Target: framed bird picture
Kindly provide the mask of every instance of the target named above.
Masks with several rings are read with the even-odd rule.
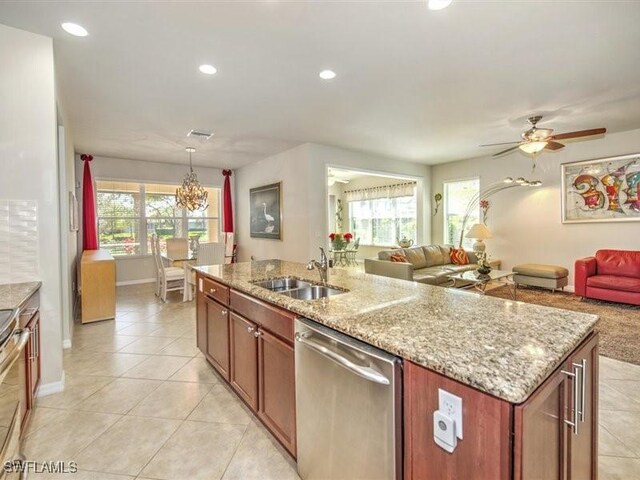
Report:
[[[250,189],[250,236],[253,238],[261,238],[282,240],[282,231],[281,182]]]

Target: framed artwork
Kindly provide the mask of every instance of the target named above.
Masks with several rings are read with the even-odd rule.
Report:
[[[614,222],[640,221],[640,154],[633,154],[606,158],[562,164],[562,223]]]
[[[70,191],[69,194],[69,230],[72,232],[76,232],[79,230],[78,215],[78,204],[76,196],[74,192]]]
[[[282,240],[282,227],[281,222],[282,218],[281,199],[281,182],[254,188],[250,190],[250,237]]]

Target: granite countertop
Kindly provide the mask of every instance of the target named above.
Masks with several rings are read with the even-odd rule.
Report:
[[[0,310],[17,308],[41,287],[41,282],[38,281],[34,282],[0,284]]]
[[[516,404],[525,401],[562,361],[594,329],[598,316],[496,298],[462,290],[433,286],[339,269],[330,269],[328,284],[347,289],[347,293],[311,301],[299,300],[253,285],[251,281],[284,276],[292,276],[318,282],[318,271],[306,271],[304,264],[275,260],[224,265],[195,267],[202,273],[233,288],[308,318],[482,391]]]

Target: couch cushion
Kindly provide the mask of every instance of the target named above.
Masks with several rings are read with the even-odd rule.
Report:
[[[387,250],[379,251],[378,254],[378,259],[381,260],[390,261],[390,257],[392,254],[399,253],[403,253],[401,249],[396,249],[392,250]]]
[[[623,276],[611,275],[595,275],[587,278],[587,286],[590,287],[631,292],[640,293],[640,278],[632,278]]]
[[[408,261],[413,265],[414,269],[418,269],[423,268],[428,266],[427,261],[423,247],[417,246],[419,247],[415,247],[404,249],[403,250]]]
[[[533,277],[549,278],[554,279],[567,277],[569,273],[568,269],[560,266],[541,264],[521,264],[513,267],[512,271],[522,275]]]
[[[450,251],[450,260],[452,264],[459,265],[466,265],[470,263],[468,256],[465,250],[461,248],[459,249],[453,247]]]
[[[442,253],[443,259],[443,264],[447,264],[450,263],[450,256],[451,248],[454,246],[450,245],[439,245],[439,247]]]
[[[635,251],[613,250],[607,249],[605,250],[600,250],[596,252],[597,272],[598,275],[614,275],[628,277],[640,278],[640,251]]]
[[[424,252],[426,260],[426,266],[429,267],[438,265],[442,265],[449,262],[448,258],[447,256],[446,263],[442,253],[442,251],[439,245],[429,245],[423,247]]]
[[[390,255],[389,259],[391,262],[400,263],[409,263],[404,253],[400,252],[397,252]]]

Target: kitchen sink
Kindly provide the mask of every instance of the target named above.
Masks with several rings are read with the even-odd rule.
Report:
[[[295,289],[311,287],[311,283],[300,280],[296,278],[290,277],[285,277],[281,278],[276,278],[268,280],[254,282],[250,282],[257,286],[276,292],[282,292]]]
[[[293,298],[303,300],[312,300],[329,297],[338,294],[345,293],[345,290],[317,285],[313,285],[311,286],[292,290],[282,293]]]
[[[347,292],[347,290],[321,285],[317,285],[310,282],[298,279],[294,277],[283,277],[266,280],[251,282],[252,284],[269,290],[278,293],[288,296],[295,299],[306,300],[312,300],[329,297],[335,295]]]

